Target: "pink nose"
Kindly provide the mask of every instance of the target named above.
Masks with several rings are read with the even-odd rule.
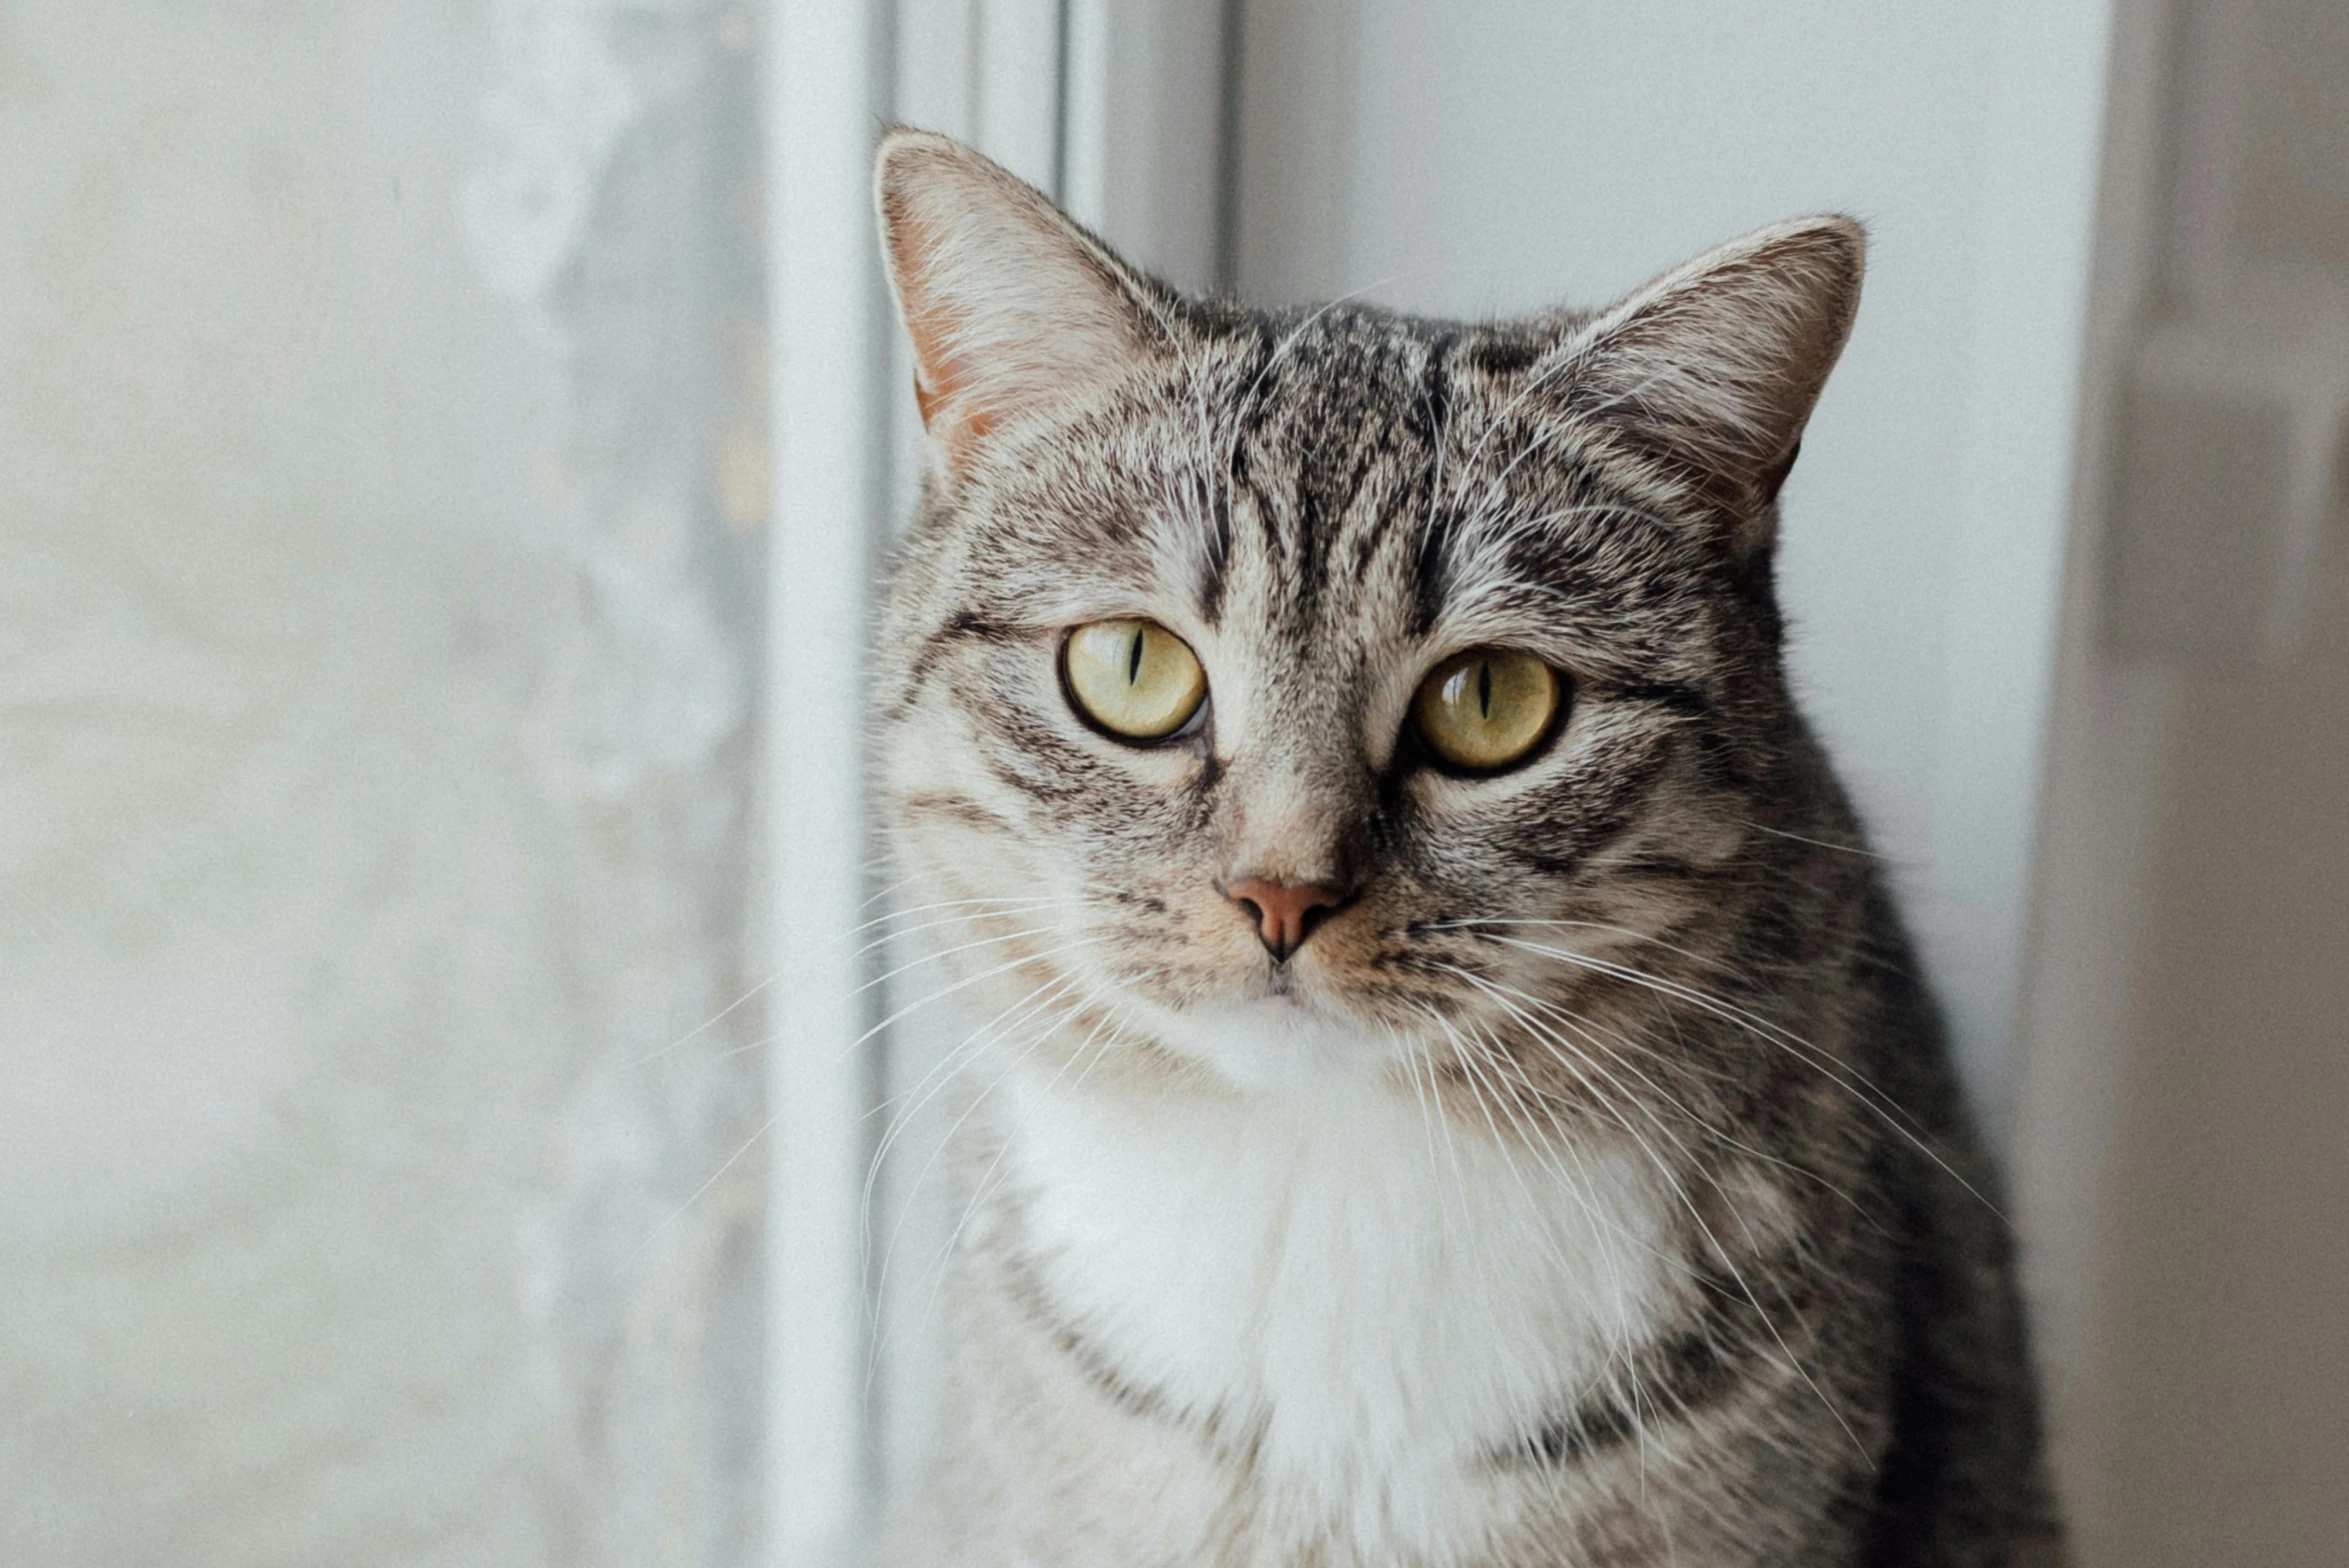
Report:
[[[1223,891],[1256,922],[1261,940],[1277,961],[1285,961],[1306,939],[1327,913],[1345,901],[1338,891],[1324,886],[1249,879],[1232,883]]]

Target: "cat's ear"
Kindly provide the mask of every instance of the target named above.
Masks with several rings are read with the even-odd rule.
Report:
[[[1572,330],[1535,373],[1559,386],[1568,409],[1627,442],[1654,472],[1718,518],[1741,554],[1768,546],[1775,496],[1795,457],[1805,425],[1846,340],[1859,300],[1865,257],[1865,232],[1847,217],[1797,219],[1757,231],[1660,277]]]
[[[989,432],[1013,419],[1116,380],[1146,358],[1161,339],[1150,309],[1149,285],[1038,191],[968,147],[937,134],[899,129],[883,138],[875,158],[876,201],[890,284],[914,354],[917,399],[923,420],[950,469],[958,468]]]

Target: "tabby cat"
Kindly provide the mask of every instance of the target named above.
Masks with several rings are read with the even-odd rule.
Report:
[[[1014,1565],[1968,1565],[2054,1563],[2059,1554],[2007,1235],[1907,941],[1845,798],[1788,694],[1772,571],[1778,492],[1858,303],[1864,237],[1848,219],[1802,218],[1737,240],[1601,310],[1459,325],[1351,303],[1274,313],[1185,296],[1131,267],[1037,192],[952,140],[901,130],[880,145],[876,189],[890,279],[911,342],[931,464],[920,512],[898,558],[873,674],[885,808],[907,883],[983,1026],[958,1059],[974,1097],[959,1136],[972,1207],[953,1264],[945,1446],[887,1561],[992,1568]]]

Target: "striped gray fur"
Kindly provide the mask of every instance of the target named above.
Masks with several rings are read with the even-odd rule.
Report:
[[[1863,242],[1847,220],[1801,220],[1726,247],[1609,309],[1485,325],[1415,319],[1358,303],[1273,312],[1186,297],[1142,275],[1012,177],[944,138],[894,132],[879,154],[883,235],[916,353],[933,469],[895,570],[873,669],[881,786],[906,889],[974,1023],[959,1155],[973,1199],[949,1285],[953,1366],[936,1475],[887,1547],[889,1562],[959,1564],[1859,1565],[1952,1568],[2059,1561],[2008,1235],[1911,950],[1850,806],[1789,695],[1772,576],[1777,490],[1858,302]],[[1480,644],[1528,649],[1570,682],[1563,723],[1523,766],[1486,778],[1447,774],[1412,736],[1404,705],[1434,660]],[[1120,744],[1073,716],[1056,661],[1070,626],[1120,615],[1155,619],[1198,649],[1210,686],[1203,722],[1151,746]],[[1346,900],[1284,964],[1219,888],[1243,874],[1333,887]]]

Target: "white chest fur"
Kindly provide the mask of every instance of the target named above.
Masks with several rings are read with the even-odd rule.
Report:
[[[1597,1141],[1538,1155],[1481,1127],[1440,1129],[1409,1092],[1367,1082],[1311,1094],[1133,1099],[1070,1089],[1036,1074],[1007,1083],[1012,1139],[1006,1161],[1025,1194],[1024,1233],[1051,1299],[1128,1378],[1182,1407],[1262,1426],[1259,1471],[1295,1508],[1371,1539],[1437,1533],[1464,1466],[1574,1398],[1646,1319],[1665,1268],[1659,1248],[1670,1201],[1638,1148]]]

